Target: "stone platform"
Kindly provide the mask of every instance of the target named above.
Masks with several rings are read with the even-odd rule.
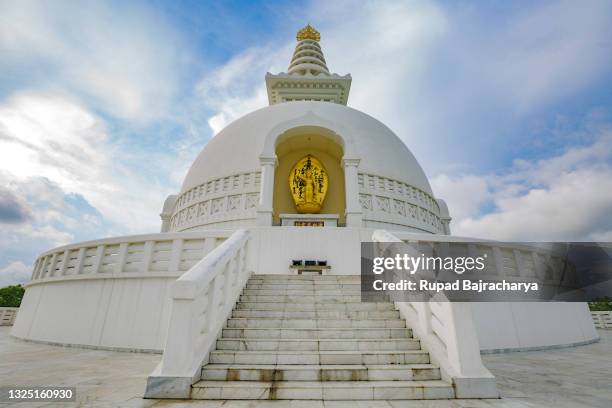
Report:
[[[612,377],[612,330],[598,330],[601,341],[594,344],[572,348],[545,351],[521,352],[483,356],[484,362],[496,377],[503,398],[498,400],[382,401],[205,401],[145,400],[141,398],[147,376],[159,361],[160,355],[93,350],[52,346],[21,341],[9,335],[10,327],[0,327],[0,386],[21,385],[57,385],[76,386],[78,402],[64,405],[45,403],[19,403],[12,406],[27,408],[34,407],[167,407],[282,408],[286,407],[307,408],[365,407],[388,408],[538,408],[547,407],[570,408],[588,407],[609,408],[612,404],[612,392],[610,381]],[[0,402],[0,407],[9,406]]]

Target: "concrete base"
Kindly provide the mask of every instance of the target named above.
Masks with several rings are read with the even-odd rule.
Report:
[[[192,378],[186,377],[174,377],[148,376],[144,398],[147,399],[189,399],[191,396],[191,392],[192,384],[196,381]]]
[[[452,379],[456,398],[464,398],[468,399],[475,398],[481,399],[486,398],[497,398],[501,397],[497,388],[496,380],[494,377],[488,378],[478,378],[456,377]]]

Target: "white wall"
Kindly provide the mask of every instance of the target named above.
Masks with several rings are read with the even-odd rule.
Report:
[[[497,303],[473,303],[472,308],[481,350],[486,351],[498,351],[508,349],[529,349],[568,345],[589,342],[597,340],[598,336],[586,303],[571,303],[557,302],[545,303],[523,302],[499,302]]]
[[[138,350],[161,351],[165,340],[166,327],[168,323],[170,303],[169,288],[175,278],[141,278],[127,279],[123,278],[109,279],[94,278],[89,279],[42,283],[28,287],[20,309],[19,316],[10,334],[20,338],[47,342],[89,346]]]
[[[372,231],[363,229],[323,227],[291,227],[282,227],[260,228],[253,229],[254,241],[251,247],[254,251],[251,260],[255,273],[270,274],[286,274],[290,272],[289,267],[293,259],[308,260],[327,260],[331,269],[328,273],[342,275],[360,274],[360,264],[361,242],[368,241],[371,237]]]

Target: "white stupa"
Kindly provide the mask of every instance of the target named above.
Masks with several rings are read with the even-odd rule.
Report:
[[[236,120],[211,139],[193,163],[177,195],[169,196],[163,204],[161,233],[103,239],[52,249],[38,257],[12,335],[28,340],[83,347],[163,352],[162,362],[148,380],[147,397],[332,399],[341,396],[359,399],[490,397],[497,395],[494,378],[482,364],[479,353],[585,344],[598,339],[585,303],[397,303],[389,310],[345,298],[343,287],[358,288],[361,242],[396,240],[423,242],[459,239],[450,236],[450,216],[446,204],[434,195],[424,171],[404,143],[383,123],[346,105],[351,85],[351,75],[330,74],[321,49],[319,33],[309,25],[298,33],[296,48],[287,73],[265,75],[270,105]],[[491,254],[490,275],[524,278],[535,272],[532,261],[546,253],[489,242],[478,248]],[[380,324],[407,326],[420,342],[412,353],[404,350],[408,343],[385,341],[396,329],[371,327],[370,315],[380,312]],[[326,284],[335,287],[333,304],[299,301],[300,285],[304,285],[317,298]],[[298,275],[293,260],[324,260],[323,277]],[[419,384],[414,364],[420,364],[427,382]],[[365,366],[371,374],[357,381],[348,381],[363,374],[354,364]],[[325,373],[324,361],[336,361],[334,374]],[[349,340],[335,343],[324,336],[344,336]],[[381,379],[405,376],[391,385]],[[390,358],[403,362],[405,366],[389,366]],[[408,356],[423,355],[423,360],[408,361]],[[311,379],[300,383],[298,372]],[[281,366],[283,358],[293,361]]]

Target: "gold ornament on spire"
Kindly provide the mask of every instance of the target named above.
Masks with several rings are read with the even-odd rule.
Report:
[[[308,26],[306,26],[299,31],[298,32],[296,37],[298,42],[299,41],[306,40],[306,39],[313,40],[319,42],[320,40],[320,33],[309,24],[306,25]]]

